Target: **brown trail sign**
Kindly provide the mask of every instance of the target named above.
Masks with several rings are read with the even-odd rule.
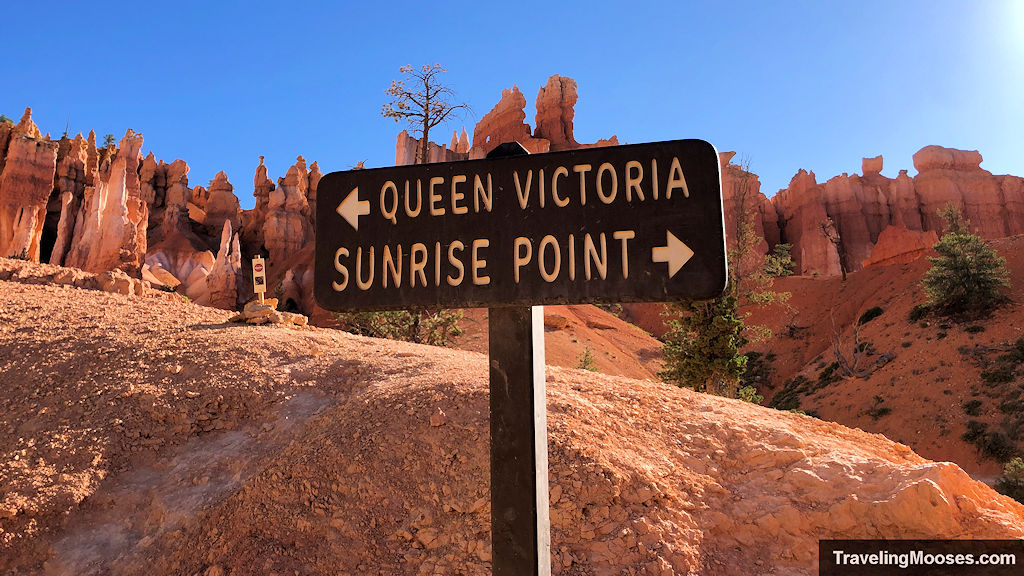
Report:
[[[518,143],[502,144],[483,160],[338,172],[325,175],[319,183],[316,228],[314,293],[319,306],[334,311],[389,310],[407,308],[489,307],[492,542],[492,571],[496,575],[550,575],[543,322],[542,304],[656,301],[711,298],[720,294],[726,286],[727,270],[719,161],[714,146],[699,139],[528,155]]]
[[[672,300],[709,297],[722,292],[727,281],[719,166],[716,150],[704,140],[682,140],[492,159],[339,172],[326,175],[319,183],[314,295],[323,308],[340,311],[380,310],[410,307],[465,307]]]

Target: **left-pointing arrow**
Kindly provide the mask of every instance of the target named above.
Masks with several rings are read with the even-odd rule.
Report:
[[[355,229],[358,230],[358,220],[359,216],[369,215],[370,211],[369,201],[366,200],[360,201],[358,197],[358,187],[355,187],[349,194],[339,205],[336,211]]]

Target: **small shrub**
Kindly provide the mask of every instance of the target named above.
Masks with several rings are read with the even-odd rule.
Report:
[[[909,317],[909,322],[916,322],[928,316],[931,311],[931,307],[927,304],[919,304],[914,306],[910,312]]]
[[[946,332],[940,332],[936,335],[936,339],[939,340],[943,339],[948,336]]]
[[[981,376],[982,380],[990,384],[1001,384],[1011,382],[1014,377],[1012,366],[1005,364],[1001,364],[988,370],[982,371]]]
[[[876,306],[871,308],[866,311],[859,317],[858,322],[859,325],[862,325],[876,318],[881,315],[885,311],[880,307]]]
[[[463,312],[459,310],[418,311],[400,310],[396,311],[345,313],[334,313],[335,318],[339,320],[347,331],[365,336],[401,340],[438,346],[447,346],[452,338],[464,333],[458,323],[463,317]]]
[[[913,344],[909,341],[903,341],[905,342],[901,342],[901,346],[904,348],[908,348]]]
[[[782,389],[778,393],[774,395],[769,405],[770,407],[787,411],[800,409],[800,396],[810,390],[811,381],[802,375],[798,375],[793,378],[785,382]]]
[[[960,437],[965,441],[969,443],[976,443],[980,437],[984,436],[987,430],[988,424],[974,420],[969,420],[966,425],[968,430]]]
[[[29,261],[30,259],[28,255],[27,248],[23,248],[20,252],[10,255],[9,258],[18,260]]]
[[[822,370],[819,374],[818,378],[818,382],[815,390],[822,388],[830,384],[840,381],[842,378],[839,362],[833,362]]]
[[[589,346],[588,346],[578,358],[578,363],[577,368],[589,371],[596,372],[598,371],[596,361]]]
[[[882,405],[885,399],[878,395],[873,396],[874,404],[872,407],[866,410],[866,414],[872,417],[872,419],[876,421],[882,417],[891,413],[891,408]]]
[[[760,404],[763,400],[763,396],[758,394],[756,388],[748,385],[741,388],[738,392],[738,399],[755,404]]]
[[[1013,414],[1022,411],[1024,408],[1024,404],[1021,400],[1017,399],[1018,400],[1010,400],[1003,402],[1000,406],[1000,411],[1006,414]]]
[[[980,408],[982,404],[981,400],[974,399],[963,403],[962,408],[964,413],[969,416],[978,416],[980,413]]]
[[[1012,498],[1024,504],[1024,461],[1019,457],[1015,457],[1004,466],[1003,476],[997,479],[994,486],[996,491]]]
[[[770,377],[773,369],[772,364],[776,357],[774,353],[763,354],[756,351],[752,351],[744,354],[747,358],[746,365],[746,369],[740,380],[740,386],[743,387],[751,386],[755,388],[766,386],[770,386]]]
[[[990,432],[984,435],[982,444],[979,447],[983,455],[990,457],[999,462],[1005,462],[1013,457],[1015,448],[1012,442],[1002,432]]]
[[[882,417],[891,414],[891,408],[883,406],[871,408],[867,411],[868,415],[872,417],[876,421]]]
[[[1009,460],[1013,455],[1014,447],[1011,441],[1002,432],[988,432],[988,424],[970,419],[967,423],[967,431],[961,436],[964,441],[974,444],[980,453],[984,456],[989,457],[1001,462]]]
[[[971,334],[981,333],[985,331],[985,327],[980,325],[972,325],[965,328],[965,332]]]

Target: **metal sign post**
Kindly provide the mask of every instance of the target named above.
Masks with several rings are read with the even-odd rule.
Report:
[[[550,576],[550,535],[543,306],[490,308],[488,312],[489,363],[490,471],[492,569],[493,576]],[[487,157],[495,158],[525,155],[527,151],[518,142],[499,145]]]
[[[547,439],[543,306],[528,307],[494,308],[489,309],[490,470],[492,573],[496,576],[550,576],[550,546]]]
[[[643,302],[712,298],[726,289],[727,270],[719,159],[714,147],[700,139],[528,155],[518,143],[501,144],[486,159],[330,173],[319,181],[315,231],[314,295],[321,308],[341,312],[426,308],[489,307],[490,452],[492,571],[497,576],[549,576],[550,547],[543,313],[543,304]]]

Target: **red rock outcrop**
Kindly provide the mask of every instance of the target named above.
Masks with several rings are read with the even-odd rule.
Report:
[[[204,294],[197,294],[195,300],[197,304],[206,305],[229,310],[233,310],[238,306],[239,292],[238,288],[241,283],[241,253],[238,235],[232,233],[231,221],[226,219],[222,224],[222,231],[220,245],[216,258],[204,281],[206,290]]]
[[[515,84],[511,89],[503,90],[499,101],[476,125],[474,129],[470,158],[482,158],[494,148],[504,142],[518,141],[531,153],[541,153],[550,151],[550,141],[532,137],[530,128],[525,122],[525,115],[526,98]]]
[[[0,123],[0,172],[2,172],[3,164],[4,160],[15,125],[12,121],[4,121]]]
[[[942,231],[945,225],[938,213],[950,203],[960,209],[980,236],[991,239],[1024,233],[1024,180],[1014,176],[995,176],[980,167],[981,153],[927,145],[914,155],[914,165],[920,173],[912,179],[903,169],[895,180],[880,175],[883,164],[882,156],[862,159],[863,176],[842,174],[819,186],[812,176],[801,170],[786,189],[779,192],[772,200],[780,219],[780,238],[792,244],[797,273],[839,274],[833,255],[835,251],[815,228],[828,219],[832,221],[840,242],[840,248],[849,270],[856,270],[869,261],[873,266],[889,262],[902,262],[924,252],[919,245]],[[875,255],[875,248],[885,230],[889,231],[885,246]],[[903,249],[897,249],[893,242],[911,242]],[[934,234],[907,235],[906,231],[929,232]]]
[[[9,129],[8,143],[0,164],[0,256],[20,256],[38,262],[40,257],[40,243],[50,195],[54,187],[54,178],[57,161],[57,143],[40,138],[40,131],[31,120],[31,108],[26,108],[25,113],[17,125]]]
[[[862,173],[866,176],[870,174],[879,174],[883,168],[883,157],[881,155],[871,158],[862,158]]]
[[[453,134],[450,145],[429,144],[428,162],[441,162],[483,158],[494,148],[501,143],[517,141],[531,153],[541,153],[551,151],[614,145],[619,143],[615,136],[590,144],[577,143],[573,134],[574,106],[577,100],[576,82],[570,78],[552,75],[538,93],[536,122],[538,126],[533,134],[525,119],[526,99],[517,86],[504,90],[499,101],[476,125],[471,145],[463,127],[462,135]],[[407,165],[415,163],[420,142],[404,131],[398,135],[396,146],[396,165]]]
[[[923,226],[927,230],[942,230],[944,223],[938,214],[946,205],[952,203],[963,211],[964,216],[971,222],[971,228],[984,238],[995,238],[1007,236],[1011,227],[1005,213],[1005,201],[1001,193],[1001,182],[990,173],[979,166],[983,158],[979,152],[944,148],[937,146],[927,146],[914,155],[913,160],[918,174],[913,180],[921,209]]]
[[[147,247],[148,207],[141,197],[141,186],[138,174],[142,159],[140,150],[143,142],[142,136],[129,129],[121,140],[120,145],[108,169],[104,171],[101,164],[101,175],[97,185],[86,189],[73,237],[73,242],[65,260],[65,265],[93,272],[121,269],[135,276],[141,275]]]
[[[420,150],[422,140],[409,135],[404,129],[398,136],[396,144],[396,165],[408,165],[415,164]],[[439,145],[433,142],[428,142],[428,158],[427,163],[447,162],[465,160],[469,157],[467,153],[459,153],[445,145]]]
[[[468,154],[471,148],[465,126],[463,126],[462,129],[461,134],[453,130],[453,134],[449,149],[459,154]]]
[[[242,231],[243,243],[251,247],[250,252],[255,253],[264,250],[264,229],[267,215],[269,211],[270,196],[276,187],[272,180],[268,177],[267,168],[264,163],[264,156],[260,156],[260,162],[256,169],[254,177],[254,190],[255,204],[254,209],[243,211],[244,227]]]
[[[735,248],[735,241],[740,212],[745,213],[750,220],[754,235],[758,238],[757,245],[745,259],[744,266],[748,270],[763,263],[763,256],[769,251],[769,247],[779,243],[778,224],[778,216],[774,207],[766,196],[760,192],[760,183],[758,176],[731,162],[736,153],[730,151],[719,154],[722,182],[723,203],[727,245],[731,249]]]
[[[908,263],[920,258],[938,242],[938,236],[935,231],[922,232],[909,230],[901,226],[889,226],[882,231],[872,249],[869,257],[861,262],[864,268],[872,266]]]
[[[817,183],[813,172],[809,173],[801,169],[792,179],[788,188],[779,192],[772,200],[778,214],[782,240],[792,245],[791,252],[797,274],[809,274],[838,275],[841,271],[838,254],[829,240],[822,232],[821,227],[828,219],[821,187]]]
[[[164,199],[164,205],[166,212],[164,230],[181,228],[177,223],[181,218],[187,218],[191,201],[191,195],[192,191],[188,184],[189,167],[183,160],[177,159],[172,163],[166,166],[165,172],[166,188]],[[173,210],[175,216],[169,216]]]
[[[319,182],[323,175],[318,164],[315,160],[309,167],[309,177],[308,175],[309,188],[307,192],[307,203],[309,204],[311,217],[311,222],[315,223],[317,191]]]
[[[540,88],[537,96],[534,137],[546,139],[550,142],[550,151],[572,150],[581,147],[575,140],[573,132],[574,107],[578,99],[576,82],[570,78],[560,76],[556,74],[549,77],[546,85]]]
[[[75,221],[81,205],[89,179],[87,168],[88,153],[87,143],[79,133],[71,143],[70,149],[60,161],[57,167],[56,187],[61,199],[61,206],[56,239],[49,258],[51,264],[61,265],[69,248],[74,229]]]
[[[301,250],[308,242],[312,241],[312,230],[311,215],[306,195],[309,189],[309,176],[304,158],[299,156],[295,165],[291,166],[284,177],[279,179],[277,189],[270,193],[267,217],[263,228],[264,244],[269,253],[270,266],[289,259]]]
[[[215,176],[210,185],[206,206],[204,223],[210,231],[221,229],[225,221],[230,221],[232,229],[240,229],[241,217],[241,209],[238,199],[233,192],[233,187],[230,183],[225,172],[220,171]]]
[[[1024,234],[1024,178],[1005,175],[996,177],[999,181],[1003,199],[1004,215],[1007,233],[1013,235]]]

